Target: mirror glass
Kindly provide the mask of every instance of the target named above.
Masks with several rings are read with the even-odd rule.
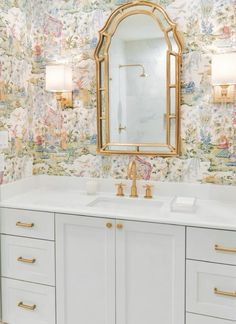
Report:
[[[120,23],[111,41],[109,52],[109,108],[110,130],[110,141],[116,143],[161,143],[165,142],[165,126],[166,96],[166,60],[167,44],[163,33],[157,23],[150,16],[142,14],[136,14],[128,17]]]
[[[168,155],[177,155],[179,123],[178,117],[179,103],[179,70],[181,50],[181,43],[176,42],[175,25],[164,13],[164,9],[157,5],[148,2],[145,6],[138,10],[135,4],[124,5],[113,14],[114,21],[110,18],[100,33],[100,42],[97,47],[95,54],[97,65],[98,117],[98,152],[103,153],[118,153]],[[146,5],[149,11],[144,10]],[[105,131],[100,129],[105,126]]]

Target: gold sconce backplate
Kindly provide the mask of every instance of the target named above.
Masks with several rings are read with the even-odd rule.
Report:
[[[233,85],[218,85],[213,87],[214,91],[213,96],[213,102],[217,104],[220,103],[234,103],[235,101],[235,86]]]
[[[57,101],[61,102],[60,103],[60,107],[63,109],[69,108],[73,108],[73,96],[72,92],[63,92],[65,93],[58,92],[60,93],[56,93],[56,97]]]

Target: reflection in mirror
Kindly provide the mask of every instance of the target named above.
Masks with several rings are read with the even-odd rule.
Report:
[[[104,89],[105,84],[104,83],[104,62],[105,61],[101,62],[100,67],[100,88],[103,89]]]
[[[162,10],[155,10],[155,14],[158,20],[160,26],[163,32],[166,31],[168,31],[170,28],[171,27],[169,22],[166,18],[165,15],[164,15]]]
[[[174,36],[173,31],[170,31],[168,34],[171,45],[171,48],[174,53],[178,53],[178,46],[175,40]]]
[[[166,100],[166,57],[167,45],[162,32],[156,22],[147,15],[140,14],[127,17],[118,27],[111,43],[109,52],[110,56],[109,67],[109,95],[111,142],[128,143],[152,143],[165,141],[165,131],[163,123],[163,118],[166,108],[165,104]]]
[[[176,137],[175,139],[176,133],[176,90],[175,88],[171,88],[170,91],[170,145],[173,145],[171,146],[176,147]]]
[[[100,153],[152,154],[165,156],[178,154],[179,120],[177,120],[179,107],[179,94],[180,88],[179,79],[182,48],[176,32],[176,26],[160,6],[146,1],[145,4],[129,3],[120,7],[113,13],[100,33],[100,39],[95,54],[99,82],[97,86],[98,96],[98,118],[104,117],[104,122],[98,122],[98,149]],[[101,141],[100,133],[104,133]],[[105,131],[99,128],[105,127]]]
[[[171,88],[170,91],[170,114],[175,116],[176,102],[176,90],[175,88]]]
[[[170,121],[170,145],[174,148],[176,146],[175,131],[175,126],[176,128],[175,122],[175,118],[171,118]]]
[[[172,55],[170,55],[170,83],[171,85],[175,85],[176,83],[176,56]]]

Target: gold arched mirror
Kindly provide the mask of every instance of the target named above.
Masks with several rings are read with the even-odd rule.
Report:
[[[97,70],[97,98],[98,152],[102,154],[138,154],[166,156],[178,155],[180,151],[180,141],[179,137],[180,129],[179,107],[180,103],[180,72],[182,53],[182,46],[176,26],[161,6],[147,1],[139,1],[123,5],[113,12],[107,21],[103,29],[99,32],[100,36],[95,55]]]

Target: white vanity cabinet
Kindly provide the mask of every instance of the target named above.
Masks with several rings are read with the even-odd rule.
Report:
[[[129,220],[118,220],[92,216],[73,215],[4,208],[1,212],[1,272],[2,318],[4,322],[11,324],[72,324],[76,323],[89,324],[229,324],[236,322],[236,231],[172,225]]]
[[[141,324],[145,323],[152,324],[160,323],[165,324],[183,324],[185,316],[185,233],[184,227],[129,221],[123,221],[65,215],[56,215],[56,238],[57,246],[56,251],[57,283],[57,324],[83,323],[88,324]]]

